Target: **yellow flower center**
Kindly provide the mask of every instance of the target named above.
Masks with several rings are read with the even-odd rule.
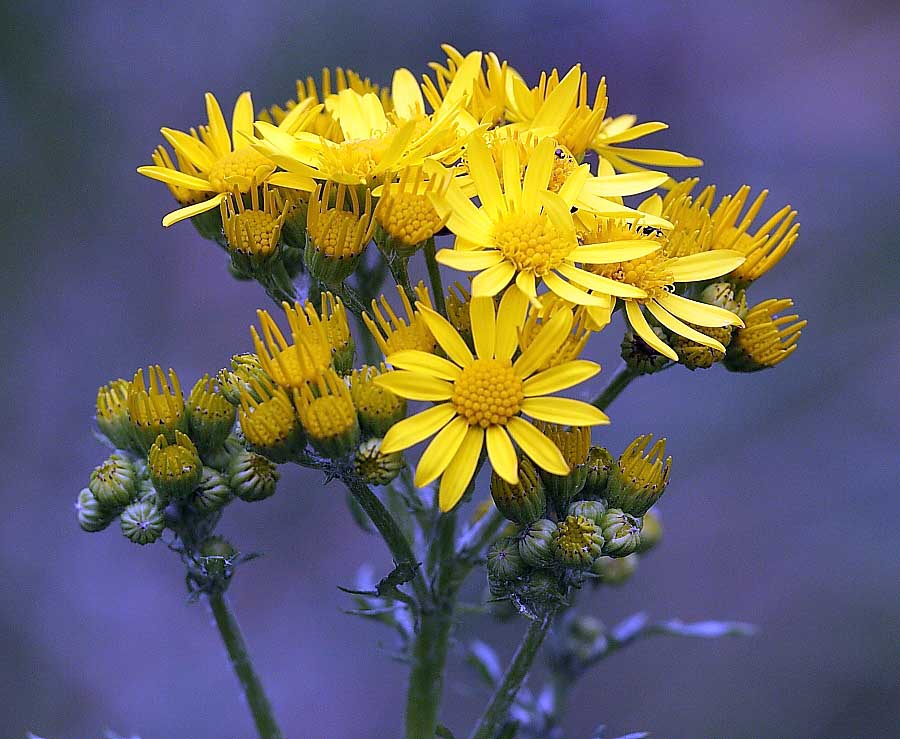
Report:
[[[493,242],[507,260],[512,262],[519,271],[532,272],[539,276],[545,274],[558,266],[569,254],[576,245],[574,235],[557,228],[546,216],[517,214],[513,213],[506,216],[493,227]]]
[[[234,184],[238,184],[241,190],[245,191],[255,176],[258,182],[274,170],[275,166],[269,159],[260,154],[250,146],[244,146],[222,156],[212,165],[207,173],[207,178],[215,192],[227,192],[231,190]],[[238,178],[239,182],[234,183],[234,178]]]
[[[346,433],[352,429],[356,421],[356,415],[355,408],[342,397],[328,395],[314,399],[305,410],[303,414],[303,425],[309,437],[318,440],[333,439]]]
[[[593,272],[611,279],[640,288],[648,293],[648,299],[665,291],[670,291],[675,278],[669,269],[669,258],[663,248],[646,256],[623,262],[601,265],[595,265],[591,267]]]
[[[559,523],[555,538],[556,545],[567,557],[571,558],[580,555],[590,557],[592,548],[598,547],[602,541],[600,529],[595,523],[582,516],[568,516],[565,520]]]
[[[332,258],[339,259],[351,258],[358,255],[362,250],[362,245],[357,237],[357,225],[359,220],[351,211],[331,209],[322,213],[314,222],[310,224],[309,233],[317,250]]]
[[[322,171],[331,174],[346,174],[357,177],[366,182],[370,181],[375,175],[384,153],[393,137],[389,132],[384,135],[366,139],[349,140],[336,144],[326,144],[320,155]]]
[[[321,344],[317,342],[307,342],[302,345],[292,345],[283,350],[273,351],[269,373],[276,383],[284,387],[301,387],[304,383],[314,380],[322,370],[326,369],[331,363],[332,354],[330,346]]]
[[[444,223],[426,196],[407,192],[394,192],[386,195],[377,214],[380,225],[391,237],[411,246],[421,243],[435,234]]]
[[[415,319],[410,326],[398,325],[385,340],[386,349],[385,354],[406,350],[419,350],[427,352],[434,351],[436,344],[426,325],[420,319]]]
[[[504,425],[519,412],[524,397],[522,380],[514,373],[510,362],[493,359],[478,359],[468,366],[454,383],[454,391],[451,401],[457,413],[471,426],[480,426],[484,428],[493,425]]]
[[[278,221],[265,211],[253,210],[247,210],[234,216],[235,225],[234,231],[236,244],[229,240],[229,244],[234,250],[245,254],[266,257],[273,253],[277,244],[277,239],[274,238],[279,228]]]
[[[247,440],[255,446],[261,448],[274,447],[286,441],[297,426],[293,408],[285,398],[277,396],[261,402],[249,413],[242,411],[240,418],[241,428]]]

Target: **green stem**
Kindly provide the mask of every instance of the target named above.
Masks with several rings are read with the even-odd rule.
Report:
[[[458,581],[456,577],[454,556],[456,521],[456,512],[451,512],[441,516],[437,525],[437,532],[429,553],[429,560],[434,562],[437,570],[434,580],[433,603],[423,610],[420,627],[415,639],[412,652],[412,665],[407,696],[406,739],[433,739],[436,733],[443,688],[443,680],[458,591]]]
[[[616,373],[608,385],[594,400],[592,404],[601,410],[606,410],[609,406],[637,376],[640,376],[626,365]]]
[[[445,298],[443,285],[438,263],[436,261],[436,251],[434,237],[430,237],[426,242],[423,250],[425,256],[427,269],[434,299],[434,303],[435,307],[440,314],[446,318],[447,314]]]
[[[393,277],[396,282],[403,290],[413,306],[418,299],[410,281],[408,270],[408,258],[393,254],[386,256],[388,266]]]
[[[519,691],[549,630],[553,617],[552,611],[540,619],[532,620],[513,658],[476,727],[470,735],[470,739],[494,739],[497,730],[507,718],[509,710]]]
[[[424,607],[429,597],[428,588],[411,545],[401,529],[390,513],[366,484],[355,476],[349,474],[344,481],[353,496],[366,513],[385,541],[397,565],[409,565],[414,571],[412,586],[420,605]]]
[[[208,596],[209,603],[216,623],[227,651],[230,660],[239,680],[258,732],[260,739],[282,739],[282,734],[276,723],[271,706],[250,659],[247,647],[237,621],[222,593],[215,593]]]

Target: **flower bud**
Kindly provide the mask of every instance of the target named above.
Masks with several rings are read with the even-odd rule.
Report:
[[[527,565],[537,568],[550,566],[554,562],[553,545],[553,540],[557,527],[555,523],[547,519],[539,519],[523,530],[518,542],[518,547],[521,558]]]
[[[264,384],[251,381],[251,392],[242,392],[238,418],[245,439],[252,448],[259,453],[278,463],[289,461],[304,446],[305,440],[303,430],[287,392],[283,389],[270,384]]]
[[[612,468],[616,463],[609,451],[605,447],[591,447],[586,465],[588,469],[585,485],[581,494],[586,499],[601,500],[605,498],[610,472]]]
[[[638,553],[643,553],[652,549],[661,541],[663,533],[663,526],[659,514],[652,510],[646,512],[642,518],[641,541],[640,545],[638,549]]]
[[[132,430],[128,415],[128,397],[131,385],[127,380],[117,379],[98,389],[96,404],[96,420],[98,428],[116,448],[127,449],[133,446]]]
[[[729,311],[743,319],[747,311],[746,295],[744,290],[736,291],[732,284],[727,282],[717,282],[709,285],[702,291],[699,297],[700,301]]]
[[[412,167],[402,171],[397,182],[390,181],[384,184],[374,215],[379,227],[376,239],[386,253],[406,258],[412,256],[423,243],[434,236],[445,224],[446,216],[440,217],[429,199],[429,194],[446,189],[447,177],[424,181],[421,167]]]
[[[620,509],[635,516],[641,516],[653,505],[657,502],[664,492],[669,479],[671,468],[671,456],[663,461],[665,450],[665,439],[659,439],[645,455],[646,449],[653,439],[652,434],[638,436],[626,449],[620,457],[610,476],[606,496],[609,506]]]
[[[211,513],[220,509],[233,499],[234,494],[228,483],[228,479],[220,472],[210,467],[204,466],[202,470],[202,476],[190,499],[191,506],[196,510],[202,513]]]
[[[688,369],[692,371],[699,369],[707,369],[724,358],[725,353],[718,349],[691,340],[677,333],[672,333],[669,343],[676,352],[679,358],[679,362]],[[717,341],[725,347],[729,345],[732,335],[732,326],[716,327],[703,327],[688,323],[687,325]]]
[[[148,455],[148,471],[154,486],[164,500],[185,498],[191,494],[202,478],[202,463],[196,448],[190,438],[179,431],[175,431],[175,443],[170,443],[162,433],[158,436]]]
[[[333,183],[328,180],[323,186],[319,186],[310,202],[307,214],[307,240],[304,257],[307,268],[312,275],[325,284],[332,285],[340,283],[355,271],[361,256],[371,240],[375,227],[372,211],[371,191],[366,190],[364,208],[360,208],[360,202],[356,189],[342,184],[337,185],[334,195],[335,207],[331,207]],[[349,195],[350,209],[344,209]]]
[[[310,197],[309,193],[298,191],[289,191],[286,198],[289,207],[283,224],[282,233],[285,251],[302,253],[305,247],[307,238],[306,234],[308,210]]]
[[[512,538],[503,538],[492,544],[487,553],[487,569],[489,577],[493,580],[506,581],[513,580],[527,573],[528,567],[523,561],[519,553],[517,542]]]
[[[258,356],[252,353],[234,355],[231,360],[231,369],[225,368],[219,371],[216,377],[216,381],[224,398],[234,405],[239,405],[241,393],[254,394],[251,383],[260,384],[264,386],[271,385],[272,381],[263,369]],[[257,402],[261,400],[260,396],[255,398]]]
[[[616,586],[621,585],[630,579],[636,570],[639,559],[639,554],[634,553],[623,557],[616,558],[605,556],[600,557],[595,560],[590,571],[597,576],[599,583]]]
[[[132,464],[127,458],[119,454],[112,454],[105,462],[93,470],[88,487],[100,506],[108,510],[114,510],[130,503],[136,497],[136,473]]]
[[[632,330],[628,329],[625,333],[621,345],[621,356],[630,370],[639,375],[652,374],[666,367],[671,362],[668,358],[657,352]],[[666,340],[665,332],[657,327],[651,327],[653,331],[662,341]]]
[[[161,536],[165,526],[164,517],[160,509],[146,502],[138,501],[129,505],[120,515],[120,522],[122,533],[131,541],[136,544],[143,545],[153,543]]]
[[[314,384],[306,384],[299,390],[294,389],[294,403],[302,425],[310,443],[317,452],[332,459],[341,459],[355,449],[359,442],[360,431],[356,411],[346,382],[332,370],[327,370],[318,377]]]
[[[776,313],[794,305],[790,299],[772,300],[765,301],[750,309],[745,316],[745,327],[735,330],[723,363],[728,370],[736,372],[753,372],[773,367],[782,362],[796,350],[801,331],[807,324],[807,320],[800,321],[796,314],[775,318]]]
[[[247,208],[240,193],[229,194],[221,201],[220,208],[223,232],[229,249],[234,257],[242,257],[255,265],[263,264],[276,252],[281,235],[282,229],[289,206],[275,190],[263,184],[262,188],[263,196],[261,203],[259,195],[260,188],[253,185],[250,189],[251,207]]]
[[[174,371],[170,369],[167,377],[159,365],[148,367],[149,387],[145,384],[143,369],[139,369],[135,375],[128,396],[128,409],[134,443],[140,451],[147,452],[161,433],[171,443],[175,441],[175,431],[187,432],[188,428],[184,402],[179,381]]]
[[[567,476],[560,476],[541,470],[540,474],[545,486],[547,497],[559,515],[566,510],[569,503],[583,489],[589,470],[587,463],[591,444],[591,432],[589,426],[570,427],[544,422],[540,422],[535,424],[560,450],[571,471]]]
[[[553,571],[540,569],[531,572],[522,583],[516,583],[512,594],[512,598],[518,609],[530,618],[540,618],[557,609],[561,603],[565,603],[565,591],[558,577]]]
[[[159,494],[149,477],[149,473],[145,470],[144,475],[139,478],[137,485],[137,499],[142,502],[146,502],[162,510],[165,508],[166,502]]]
[[[225,471],[232,457],[236,454],[246,450],[239,438],[231,434],[223,444],[213,449],[206,452],[202,457],[203,462],[207,465],[219,471]]]
[[[542,480],[531,460],[526,457],[519,458],[518,474],[519,482],[514,485],[502,479],[496,472],[492,473],[490,487],[492,497],[496,507],[505,518],[518,524],[527,525],[543,517],[546,509],[546,499]]]
[[[470,308],[471,294],[460,282],[456,281],[448,290],[445,299],[446,310],[448,319],[470,348],[474,348],[472,336]]]
[[[612,507],[602,518],[600,526],[604,539],[603,554],[612,557],[624,557],[636,551],[640,544],[641,532],[641,520],[618,509]]]
[[[406,400],[383,388],[376,384],[375,379],[387,370],[383,362],[379,367],[365,366],[353,372],[350,378],[350,394],[357,412],[361,429],[364,434],[380,438],[386,434],[390,427],[406,416],[407,409]]]
[[[238,553],[228,540],[221,536],[210,536],[200,544],[197,558],[204,575],[211,580],[216,581],[222,586],[233,575],[234,561]]]
[[[102,506],[88,488],[84,488],[78,495],[75,506],[79,525],[85,532],[97,532],[106,528],[114,518],[115,514]]]
[[[600,556],[604,543],[604,539],[598,524],[582,516],[570,515],[560,522],[553,537],[553,550],[556,560],[564,566],[582,570],[588,569],[596,558]]]
[[[601,500],[582,500],[571,503],[566,513],[568,516],[581,517],[585,518],[598,525],[605,514],[607,509],[606,503]]]
[[[255,502],[271,497],[275,492],[279,474],[276,466],[269,459],[249,451],[243,450],[233,455],[230,461],[226,472],[231,489],[238,497],[247,502]]]
[[[195,442],[201,452],[205,453],[222,445],[233,429],[236,416],[235,408],[216,388],[214,382],[205,374],[193,387],[186,404],[191,439]]]
[[[401,452],[394,452],[386,455],[380,452],[381,438],[371,438],[361,443],[357,449],[354,459],[354,472],[362,478],[367,484],[376,485],[386,485],[396,478],[404,466],[403,456]]]
[[[351,335],[345,306],[342,301],[330,292],[324,292],[321,296],[321,314],[327,337],[332,353],[332,366],[338,374],[344,375],[349,373],[353,367],[355,356],[355,344]]]

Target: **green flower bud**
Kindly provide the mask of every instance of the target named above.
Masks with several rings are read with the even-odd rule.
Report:
[[[629,329],[625,333],[621,345],[621,356],[630,370],[639,375],[652,374],[666,367],[671,362],[668,358],[658,353],[641,339],[636,333]],[[652,327],[653,332],[662,340],[666,339],[665,333],[657,327]]]
[[[164,516],[158,508],[146,502],[139,501],[129,505],[120,515],[120,522],[122,533],[132,542],[141,545],[153,543],[161,536],[165,526]]]
[[[623,557],[614,558],[606,556],[598,557],[592,565],[590,571],[595,575],[600,583],[616,586],[623,584],[630,579],[636,570],[639,559],[637,552]]]
[[[744,290],[736,290],[730,283],[724,282],[719,282],[708,285],[701,293],[699,298],[702,302],[722,308],[738,315],[739,317],[744,318],[747,310],[746,294]]]
[[[613,557],[623,557],[633,553],[639,548],[641,536],[641,520],[618,509],[610,508],[602,518],[600,526],[604,539],[603,554]]]
[[[180,499],[188,497],[200,481],[202,474],[202,463],[196,448],[190,438],[179,431],[175,431],[175,443],[169,443],[164,435],[160,434],[148,453],[148,467],[150,478],[163,500],[174,498]]]
[[[229,580],[233,573],[234,561],[238,551],[222,536],[211,536],[204,540],[200,545],[198,553],[198,561],[203,573],[206,577],[223,585]]]
[[[602,621],[592,616],[571,614],[562,619],[558,627],[556,643],[557,648],[556,661],[563,664],[586,665],[601,651],[607,646],[606,629]]]
[[[119,454],[112,454],[104,463],[93,470],[88,487],[99,504],[107,510],[113,510],[125,506],[135,498],[136,492],[136,474],[133,466],[127,458]]]
[[[531,567],[539,568],[549,566],[554,562],[553,547],[553,539],[557,526],[554,522],[547,519],[539,519],[523,530],[522,534],[518,541],[519,554],[524,562]]]
[[[665,450],[665,439],[658,440],[650,449],[646,451],[653,439],[652,433],[638,437],[626,448],[613,469],[607,486],[606,497],[609,506],[620,509],[635,516],[641,516],[659,500],[666,488],[671,470],[671,456],[663,461]]]
[[[106,528],[116,516],[107,509],[103,508],[88,488],[84,488],[78,495],[75,506],[79,525],[85,532],[97,532]]]
[[[642,553],[646,552],[654,548],[661,541],[663,533],[663,526],[659,514],[652,510],[645,513],[642,518],[641,542],[637,552]]]
[[[565,600],[565,590],[561,584],[558,576],[550,570],[535,570],[521,583],[517,583],[512,595],[512,599],[521,612],[532,618],[540,618],[559,607]]]
[[[246,450],[241,443],[237,436],[232,435],[227,438],[223,444],[213,449],[206,452],[202,457],[203,462],[207,465],[219,471],[225,471],[233,456]]]
[[[382,454],[380,450],[382,440],[378,438],[372,438],[360,444],[354,458],[354,471],[367,483],[373,485],[386,485],[396,478],[404,466],[404,460],[401,452],[395,452],[388,454]]]
[[[203,513],[211,513],[220,509],[233,499],[234,494],[229,485],[227,477],[211,467],[203,466],[201,480],[195,489],[189,501],[194,509]]]
[[[233,456],[228,466],[227,473],[230,486],[236,495],[246,502],[253,502],[263,500],[272,496],[275,492],[279,475],[276,465],[262,456],[245,450]]]
[[[350,392],[359,420],[360,426],[364,434],[382,438],[394,424],[406,417],[407,407],[406,401],[388,390],[377,385],[375,381],[380,374],[387,371],[385,365],[381,363],[380,367],[365,366],[353,372],[350,378]]]
[[[302,251],[306,243],[306,230],[307,214],[309,197],[307,193],[291,192],[288,197],[289,209],[286,215],[282,229],[282,236],[286,249],[291,249],[295,251]]]
[[[343,375],[347,375],[354,369],[356,346],[352,338],[348,341],[333,350],[332,361],[333,367],[338,374]]]
[[[519,553],[516,540],[510,537],[498,540],[489,548],[487,556],[487,569],[489,577],[495,580],[507,581],[515,579],[527,573],[528,567],[523,561]]]
[[[262,367],[258,355],[251,353],[234,355],[231,360],[231,369],[225,368],[219,371],[216,377],[216,381],[224,398],[237,407],[240,403],[241,393],[249,394],[256,402],[262,402],[263,399],[255,389],[260,386],[264,388],[271,386],[272,381]]]
[[[591,447],[586,465],[588,469],[585,485],[582,491],[582,496],[586,499],[600,500],[605,497],[611,468],[616,464],[610,453],[605,447]]]
[[[504,480],[495,472],[491,476],[490,490],[495,506],[506,519],[522,525],[527,525],[545,516],[546,500],[543,483],[537,469],[526,456],[519,459],[518,473],[519,482],[513,485]]]
[[[558,515],[562,514],[570,503],[583,489],[589,470],[587,463],[591,444],[590,427],[568,427],[551,423],[541,422],[534,425],[554,442],[561,452],[570,469],[570,473],[565,476],[560,476],[541,470],[540,475],[544,483],[547,497]]]
[[[680,363],[691,371],[698,369],[707,369],[724,358],[725,353],[718,349],[695,342],[679,334],[673,332],[670,337],[669,343],[678,355]],[[725,347],[729,345],[732,335],[732,326],[718,327],[703,327],[688,323],[688,325],[703,334],[718,341]]]
[[[574,502],[570,505],[567,511],[567,516],[582,517],[598,525],[605,514],[607,509],[607,505],[604,501],[596,500],[584,500]]]
[[[220,393],[208,375],[204,375],[193,387],[186,404],[191,438],[202,452],[215,449],[222,445],[233,429],[236,415],[235,407]]]
[[[142,502],[146,502],[162,510],[164,509],[166,503],[157,491],[145,470],[144,475],[139,478],[137,486],[137,499]]]
[[[131,387],[131,383],[123,379],[117,379],[99,388],[96,403],[96,421],[99,429],[116,448],[127,449],[133,447],[132,431],[128,413],[128,397]]]
[[[600,556],[604,543],[604,539],[598,524],[582,516],[574,516],[570,515],[559,524],[553,538],[553,550],[556,560],[564,566],[582,570],[588,569],[596,558]]]

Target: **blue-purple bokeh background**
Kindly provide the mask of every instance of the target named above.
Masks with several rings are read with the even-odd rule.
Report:
[[[176,367],[187,384],[249,346],[247,326],[266,299],[258,287],[229,280],[221,253],[184,224],[164,232],[158,221],[173,206],[166,188],[134,174],[158,141],[160,124],[183,128],[202,120],[202,92],[212,90],[228,105],[242,89],[252,89],[257,106],[292,96],[294,78],[342,63],[386,82],[395,65],[421,71],[446,39],[462,49],[494,48],[531,79],[538,69],[581,62],[594,78],[607,74],[612,110],[672,124],[657,141],[705,158],[704,178],[729,190],[745,183],[770,188],[773,207],[789,201],[799,209],[803,227],[796,249],[753,292],[753,298],[791,296],[810,323],[796,355],[778,370],[751,376],[677,371],[640,383],[613,407],[614,426],[600,433],[615,448],[648,429],[668,436],[676,466],[665,504],[668,539],[629,586],[587,602],[610,622],[642,607],[659,616],[739,618],[760,624],[756,639],[712,642],[655,639],[610,659],[577,690],[569,727],[580,738],[602,717],[617,733],[644,728],[673,739],[704,737],[894,737],[900,735],[900,500],[898,493],[897,293],[898,259],[898,5],[892,2],[612,3],[227,3],[203,1],[163,9],[140,2],[4,3],[0,48],[0,169],[3,173],[3,389],[0,632],[0,736],[16,738],[31,730],[50,739],[94,738],[107,726],[148,739],[250,737],[253,731],[203,605],[186,606],[179,563],[161,547],[138,549],[113,532],[86,536],[75,525],[71,501],[105,451],[89,434],[95,386],[153,361]],[[347,601],[334,585],[349,584],[360,561],[388,565],[379,543],[353,529],[337,488],[320,489],[316,478],[285,470],[280,494],[266,504],[230,508],[222,527],[244,550],[266,549],[267,557],[243,569],[231,592],[286,734],[292,737],[397,737],[405,673],[375,642],[390,635],[339,612]],[[463,734],[484,699],[456,654],[446,699],[445,721]],[[495,639],[506,657],[523,626],[468,619],[460,635]]]

